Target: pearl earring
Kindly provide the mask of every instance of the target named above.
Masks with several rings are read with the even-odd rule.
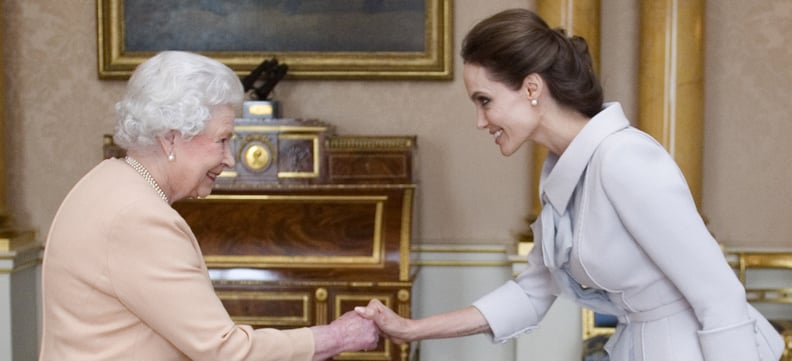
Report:
[[[531,99],[530,104],[533,106],[537,106],[538,104],[538,100],[536,98],[532,98],[534,99]]]
[[[174,155],[172,151],[168,154],[168,159],[169,161],[173,161],[174,159]]]

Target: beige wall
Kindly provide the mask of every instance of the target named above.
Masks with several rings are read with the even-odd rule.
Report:
[[[792,151],[792,102],[790,98],[792,91],[792,48],[788,45],[792,37],[792,2],[783,0],[742,1],[738,0],[721,1],[709,0],[707,4],[706,32],[705,117],[703,206],[715,236],[733,244],[747,244],[758,243],[777,246],[792,246],[792,222],[788,217],[792,212],[792,167],[787,157]]]
[[[489,135],[475,128],[473,107],[466,97],[460,76],[461,64],[455,56],[455,80],[434,82],[374,81],[288,81],[278,86],[276,96],[283,103],[285,117],[318,118],[335,125],[340,134],[414,134],[418,136],[416,241],[430,243],[511,243],[515,234],[523,230],[529,203],[529,147],[509,158],[503,158]],[[787,33],[792,35],[792,4],[784,0],[739,1],[708,1],[706,22],[707,56],[703,210],[709,219],[712,230],[726,245],[791,246],[792,223],[783,219],[792,196],[785,186],[790,172],[782,157],[792,146],[785,138],[792,123],[786,119],[790,106],[784,98],[792,87],[790,68],[784,63],[792,51],[784,46]],[[82,0],[2,0],[4,13],[6,66],[8,186],[9,208],[19,226],[36,230],[42,240],[60,202],[77,179],[101,159],[102,135],[113,129],[113,105],[123,92],[123,81],[99,81],[96,76],[95,1]],[[632,0],[603,1],[603,48],[602,74],[608,99],[622,99],[630,115],[638,114],[635,108],[635,32],[638,1]],[[530,0],[500,0],[496,2],[456,0],[454,6],[455,55],[463,34],[475,21],[502,8],[534,5]]]

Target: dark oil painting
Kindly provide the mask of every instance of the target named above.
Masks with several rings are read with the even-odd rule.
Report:
[[[125,0],[123,4],[124,51],[138,52],[168,50],[243,52],[423,52],[426,48],[426,0]]]

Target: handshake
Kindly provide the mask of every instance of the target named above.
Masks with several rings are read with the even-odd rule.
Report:
[[[349,311],[328,325],[312,327],[315,341],[315,354],[313,360],[316,361],[328,359],[342,352],[366,351],[376,348],[381,335],[398,344],[413,340],[407,337],[407,327],[411,320],[403,318],[377,300],[373,300],[365,307],[356,307],[354,311]]]
[[[314,361],[324,360],[342,352],[349,352],[374,349],[377,345],[380,334],[397,344],[426,339],[449,338],[492,332],[488,322],[477,308],[470,306],[416,320],[404,318],[400,316],[376,299],[370,301],[366,307],[356,307],[354,311],[349,311],[328,325],[313,327],[315,338],[315,350]]]

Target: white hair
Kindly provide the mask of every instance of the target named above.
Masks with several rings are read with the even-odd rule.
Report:
[[[240,108],[245,95],[239,78],[231,69],[216,60],[194,53],[179,51],[163,51],[138,66],[130,78],[124,98],[116,104],[116,123],[114,141],[123,148],[142,150],[155,144],[157,138],[172,130],[180,132],[182,136],[188,139],[198,134],[204,129],[214,107],[221,105],[231,105],[236,109]]]

